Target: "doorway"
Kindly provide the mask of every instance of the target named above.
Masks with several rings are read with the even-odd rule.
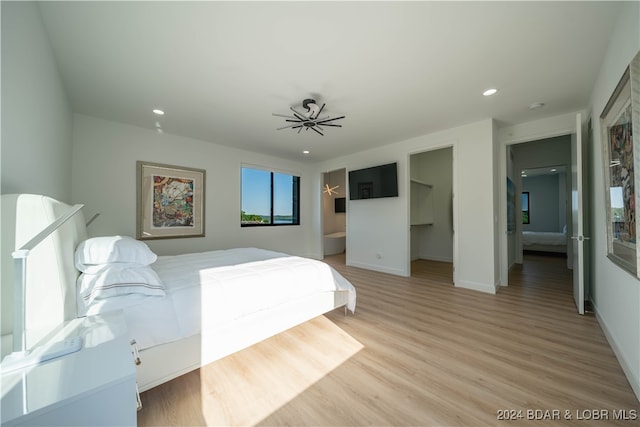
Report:
[[[409,168],[410,181],[409,185],[410,197],[410,243],[411,275],[417,270],[434,267],[439,271],[449,272],[451,284],[455,281],[453,275],[454,267],[453,176],[453,146],[417,153],[410,155]],[[421,262],[430,266],[419,265]]]
[[[567,174],[571,161],[571,135],[561,136],[511,145],[507,147],[508,180],[514,188],[515,210],[510,221],[508,242],[509,264],[510,268],[517,264],[522,264],[525,251],[541,253],[563,253],[567,260],[567,268],[571,268],[571,249],[567,241],[571,231],[571,175]],[[564,245],[559,242],[561,233],[566,235]]]
[[[506,224],[506,238],[503,242],[506,253],[503,251],[501,281],[508,277],[508,272],[514,265],[523,263],[523,230],[530,225],[522,223],[522,197],[525,183],[523,175],[529,170],[534,171],[539,170],[542,165],[550,170],[558,165],[566,165],[565,183],[560,184],[566,191],[563,201],[565,207],[559,210],[565,212],[566,221],[559,219],[555,232],[564,234],[566,245],[566,268],[572,270],[574,282],[573,293],[577,309],[580,314],[584,314],[584,289],[588,284],[588,279],[585,275],[585,270],[588,265],[584,242],[588,227],[584,219],[584,199],[588,194],[583,172],[586,159],[584,152],[586,144],[582,143],[582,123],[581,114],[576,114],[575,132],[544,139],[506,145],[506,169],[507,193]],[[529,192],[528,203],[534,204]],[[505,280],[502,284],[509,284]],[[509,187],[514,188],[510,192]],[[513,199],[514,203],[509,202]]]
[[[346,217],[347,213],[346,186],[346,169],[343,168],[324,173],[322,186],[323,190],[322,196],[323,216],[323,257],[332,256],[342,259],[345,263],[346,251]]]

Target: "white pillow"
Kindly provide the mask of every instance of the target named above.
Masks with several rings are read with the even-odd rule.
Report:
[[[84,306],[88,308],[94,300],[101,299],[130,294],[140,294],[150,296],[165,296],[166,294],[164,286],[155,271],[147,266],[133,265],[124,263],[122,264],[112,264],[103,267],[101,271],[97,274],[92,274],[84,273],[79,276],[77,281],[78,299],[83,302]]]
[[[128,263],[142,265],[149,265],[156,261],[157,257],[144,242],[139,241],[127,236],[106,236],[87,239],[78,245],[75,254],[75,264],[77,269],[84,272],[91,266],[95,265],[113,263]]]

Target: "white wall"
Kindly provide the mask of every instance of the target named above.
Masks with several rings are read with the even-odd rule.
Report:
[[[456,231],[454,245],[454,262],[456,266],[456,285],[488,292],[495,292],[497,258],[494,252],[493,177],[494,158],[493,147],[493,120],[486,120],[418,137],[325,162],[317,166],[316,173],[319,183],[322,172],[345,167],[350,170],[398,161],[399,196],[395,198],[373,199],[347,202],[347,264],[398,275],[408,276],[410,272],[409,206],[408,194],[409,178],[408,163],[411,154],[449,146],[453,146],[454,227]],[[314,228],[321,231],[319,215]],[[320,243],[316,238],[314,245],[320,249]]]
[[[206,210],[205,237],[147,241],[152,250],[161,255],[203,251],[233,247],[252,246],[306,256],[314,255],[309,244],[312,227],[311,200],[322,192],[320,186],[313,185],[305,165],[272,157],[235,149],[203,141],[192,139],[81,115],[75,115],[74,119],[72,196],[74,203],[85,203],[85,215],[89,218],[95,213],[101,214],[88,230],[91,236],[120,234],[135,236],[136,228],[136,160],[206,169]],[[240,163],[257,165],[289,172],[301,177],[300,226],[254,227],[240,228]]]
[[[529,192],[529,214],[530,224],[522,224],[523,231],[552,232],[561,232],[566,223],[566,218],[561,221],[559,220],[560,200],[560,187],[559,174],[549,175],[530,176],[522,179],[522,192]],[[564,187],[562,193],[566,195]],[[566,200],[562,200],[563,207]],[[565,185],[565,179],[561,182]]]
[[[624,371],[636,394],[640,400],[640,281],[620,268],[607,258],[605,205],[604,189],[601,128],[599,117],[625,69],[640,49],[640,6],[638,2],[628,2],[625,6],[611,39],[608,51],[590,99],[593,128],[593,143],[590,154],[591,158],[592,196],[591,251],[593,283],[591,289],[594,306],[598,320],[618,358]],[[638,199],[640,192],[636,191],[636,206],[639,206]]]
[[[434,221],[432,225],[420,226],[415,226],[411,228],[412,259],[417,258],[449,262],[453,262],[453,149],[449,147],[412,155],[410,159],[411,163],[411,177],[433,186],[431,190],[434,202]]]
[[[1,153],[1,193],[30,193],[46,195],[67,203],[71,201],[71,160],[72,114],[47,36],[44,29],[39,10],[35,2],[1,2],[1,38],[2,42],[1,75],[2,90],[1,95],[2,122],[1,133],[2,144]]]

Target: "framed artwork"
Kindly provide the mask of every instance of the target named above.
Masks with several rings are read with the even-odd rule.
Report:
[[[516,217],[515,213],[516,211],[516,198],[516,190],[514,182],[507,176],[507,232],[510,234],[514,233],[516,228],[516,223],[515,225]]]
[[[605,195],[607,227],[607,255],[613,262],[638,277],[640,260],[637,246],[638,224],[636,219],[637,193],[639,188],[639,181],[635,173],[636,165],[640,165],[640,142],[639,138],[640,124],[640,54],[638,54],[626,70],[601,115],[601,128],[602,132],[605,187]]]
[[[204,237],[205,233],[205,170],[137,161],[137,238],[141,240],[194,237]]]
[[[529,209],[530,199],[529,197],[530,193],[528,192],[523,192],[521,193],[522,201],[521,199],[522,219],[522,224],[530,224],[530,207]]]

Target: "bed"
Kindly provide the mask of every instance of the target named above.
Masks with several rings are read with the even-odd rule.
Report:
[[[567,253],[567,237],[566,232],[544,232],[522,231],[522,244],[523,250],[528,251],[559,253]]]
[[[136,341],[142,363],[137,368],[138,390],[144,391],[337,308],[355,311],[356,291],[352,284],[331,267],[320,261],[257,248],[241,248],[171,256],[157,256],[142,242],[126,236],[108,236],[88,239],[83,218],[80,214],[53,234],[52,241],[29,259],[29,274],[38,277],[37,270],[48,260],[55,259],[47,273],[47,298],[28,299],[26,324],[29,330],[37,321],[40,330],[45,322],[54,325],[73,318],[116,310],[123,310],[131,339]],[[2,195],[3,229],[3,300],[3,343],[11,331],[6,325],[10,322],[11,300],[7,286],[5,262],[12,247],[19,246],[25,235],[35,234],[68,206],[45,196],[25,195]],[[30,277],[27,290],[40,286]],[[13,218],[15,232],[8,233]],[[34,296],[43,291],[39,289],[28,294]],[[37,305],[38,313],[28,309]]]

